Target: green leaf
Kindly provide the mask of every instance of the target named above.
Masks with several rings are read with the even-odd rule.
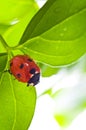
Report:
[[[8,45],[12,47],[18,45],[19,42],[21,37],[22,36],[25,29],[28,24],[33,16],[34,14],[35,16],[35,14],[38,10],[39,9],[36,3],[37,2],[34,2],[29,5],[28,6],[29,13],[27,10],[27,14],[23,15],[23,18],[17,23],[13,26],[10,27],[4,34],[4,39],[5,37],[7,44],[8,42]]]
[[[7,29],[11,27],[11,25],[0,24],[0,34],[3,34]]]
[[[60,68],[55,68],[41,63],[39,65],[41,69],[41,72],[43,77],[47,77],[51,76],[55,74],[59,71]]]
[[[8,56],[7,53],[0,53],[0,72],[4,71],[5,67],[6,67],[7,61]]]
[[[28,87],[27,88],[26,84],[20,83],[16,80],[14,80],[12,76],[8,73],[4,73],[1,78],[0,85],[0,129],[3,130],[27,130],[31,122],[34,112],[36,100],[36,93],[35,88],[30,86]]]
[[[17,22],[24,16],[28,13],[28,7],[33,6],[31,5],[35,2],[32,0],[14,0],[16,1],[10,0],[3,0],[1,1],[0,2],[0,23],[7,24],[11,24],[13,22],[17,23],[15,22]]]
[[[33,16],[37,11],[37,9],[32,6],[32,10],[30,10],[30,12],[23,18],[22,19],[22,20],[13,26],[8,29],[4,34],[4,38],[5,38],[9,46],[12,46],[10,47],[18,45],[20,39],[27,25]]]
[[[2,72],[0,72],[0,79],[2,75]]]
[[[50,0],[46,2],[46,3],[33,18],[27,27],[20,41],[20,43],[24,43],[25,42],[29,39],[40,35],[45,32],[54,27],[66,19],[74,15],[79,13],[81,11],[86,8],[86,0],[75,0],[77,1],[73,0],[72,1],[70,0]],[[80,21],[77,20],[77,24],[79,22],[80,24]],[[86,17],[83,18],[86,20]],[[55,32],[57,36],[58,37],[57,33]],[[85,23],[84,27],[86,25]],[[53,38],[52,34],[51,35]]]
[[[40,37],[35,38],[31,40],[30,40],[21,47],[21,50],[26,53],[26,54],[31,55],[32,58],[38,61],[43,62],[49,64],[53,66],[60,66],[69,64],[75,61],[79,58],[84,54],[85,54],[86,50],[86,32],[84,35],[75,40],[69,41],[56,41],[46,40]]]
[[[0,53],[6,53],[7,50],[6,49],[1,40],[0,38]]]

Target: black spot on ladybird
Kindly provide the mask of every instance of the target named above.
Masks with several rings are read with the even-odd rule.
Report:
[[[36,70],[35,68],[32,68],[30,71],[31,74],[34,74]]]
[[[21,74],[18,73],[16,76],[19,78],[21,77]]]
[[[19,67],[21,70],[24,66],[24,64],[21,64]]]

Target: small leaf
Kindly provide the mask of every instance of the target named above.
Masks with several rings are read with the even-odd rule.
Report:
[[[14,80],[10,74],[6,73],[4,73],[1,78],[0,85],[0,129],[3,130],[27,130],[31,122],[34,112],[36,100],[36,95],[35,88],[30,86],[28,87],[27,88],[26,84],[20,83],[16,80]]]
[[[7,53],[0,53],[0,72],[4,71],[5,67],[6,67],[7,61],[8,56]]]

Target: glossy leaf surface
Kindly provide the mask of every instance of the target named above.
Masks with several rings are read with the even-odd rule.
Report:
[[[27,88],[26,84],[19,83],[18,81],[13,79],[11,75],[8,73],[4,73],[1,78],[0,83],[0,129],[3,130],[20,130],[18,129],[24,130],[28,129],[29,126],[31,122],[34,112],[36,100],[36,95],[35,88],[30,86],[28,87]]]

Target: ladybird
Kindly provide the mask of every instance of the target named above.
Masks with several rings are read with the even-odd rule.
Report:
[[[13,76],[14,74],[14,76],[18,81],[27,83],[27,86],[31,85],[34,86],[39,83],[40,77],[40,69],[37,65],[29,56],[25,55],[17,55],[13,57],[10,61],[10,72]]]

